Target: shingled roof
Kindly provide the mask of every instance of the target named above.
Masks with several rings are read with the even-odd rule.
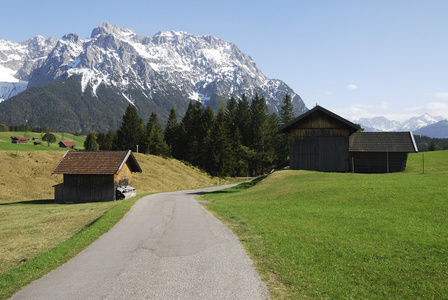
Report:
[[[414,153],[419,151],[415,143],[414,138],[411,132],[359,132],[352,134],[349,138],[349,152],[401,152]]]
[[[118,174],[121,170],[124,164],[128,161],[131,172],[142,172],[140,167],[131,151],[110,151],[88,152],[83,152],[67,151],[53,170],[51,174]]]

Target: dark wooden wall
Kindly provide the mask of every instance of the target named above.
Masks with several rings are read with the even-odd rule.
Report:
[[[64,182],[61,187],[57,186],[55,188],[55,202],[60,203],[75,203],[90,202],[111,201],[115,200],[115,196],[114,175],[76,175],[64,174]]]
[[[331,172],[349,172],[349,157],[348,152],[350,131],[345,125],[323,113],[316,113],[294,125],[289,132],[290,136],[290,168],[294,169],[313,170]]]
[[[353,171],[352,161],[354,165],[354,173],[378,173],[397,172],[401,172],[405,170],[406,165],[407,161],[408,153],[402,153],[370,152],[350,152],[350,171]]]

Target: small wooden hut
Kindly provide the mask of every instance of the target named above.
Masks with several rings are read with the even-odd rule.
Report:
[[[317,105],[312,109],[279,128],[278,130],[289,133],[290,149],[290,169],[296,169],[321,171],[330,172],[346,172],[377,173],[396,172],[405,170],[408,153],[418,151],[411,132],[380,132],[370,133],[358,132],[359,126]]]
[[[67,151],[53,170],[52,174],[64,174],[64,183],[55,186],[55,203],[73,203],[90,202],[111,201],[123,198],[122,190],[132,190],[132,172],[143,172],[131,151],[77,152],[71,151]]]

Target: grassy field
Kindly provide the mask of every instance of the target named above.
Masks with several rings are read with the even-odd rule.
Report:
[[[56,142],[48,146],[47,142],[42,141],[42,138],[45,133],[23,132],[0,132],[0,150],[17,151],[31,151],[54,150],[59,150],[63,151],[68,149],[59,148],[58,143],[63,140],[64,141],[74,141],[77,149],[83,150],[84,146],[85,136],[76,136],[71,134],[65,133],[53,133],[56,137]],[[29,139],[34,137],[39,139],[38,141],[42,142],[43,145],[37,146],[32,143],[35,142],[30,140],[25,144],[15,144],[11,143],[11,136],[26,137]]]
[[[359,174],[325,173],[306,171],[282,171],[276,172],[249,189],[236,188],[203,196],[211,202],[207,207],[226,223],[238,235],[253,259],[262,277],[267,283],[274,299],[448,299],[448,151],[425,152],[425,175],[423,171],[421,153],[410,155],[405,173],[381,174]]]
[[[129,200],[109,202],[62,205],[53,203],[53,186],[62,182],[62,175],[51,175],[52,170],[65,152],[61,151],[18,151],[0,151],[0,299],[5,299],[22,286],[41,276],[75,255],[98,237],[119,220],[114,212],[112,220],[104,221],[105,216],[118,210],[122,216],[131,206]],[[143,173],[133,173],[133,184],[139,195],[157,192],[186,189],[223,183],[221,179],[211,177],[197,169],[186,165],[176,160],[162,158],[150,155],[134,154],[143,171]],[[79,235],[88,233],[88,237]]]

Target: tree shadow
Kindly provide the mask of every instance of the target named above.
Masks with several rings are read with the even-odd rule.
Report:
[[[30,200],[14,202],[4,203],[0,203],[0,206],[13,205],[22,205],[24,204],[33,205],[50,204],[54,204],[56,200],[52,199],[40,199],[38,200]]]

